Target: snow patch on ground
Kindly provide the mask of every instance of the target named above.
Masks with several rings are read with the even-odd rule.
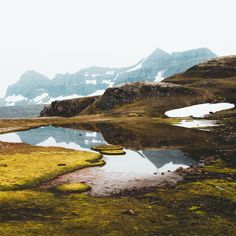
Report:
[[[214,104],[206,103],[204,104],[200,104],[172,110],[165,112],[165,115],[169,117],[188,117],[192,116],[193,117],[202,118],[211,113],[213,113],[224,110],[230,109],[235,107],[235,105],[231,103],[216,103]]]
[[[14,95],[6,97],[5,100],[7,102],[6,106],[14,106],[16,102],[22,101],[24,100],[28,100],[27,98],[21,95],[15,95],[14,93]]]
[[[212,127],[219,126],[217,125],[215,120],[182,120],[180,123],[176,124],[173,125],[176,126],[182,127],[186,128],[199,128]]]

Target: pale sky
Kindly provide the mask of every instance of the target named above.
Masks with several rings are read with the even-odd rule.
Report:
[[[236,0],[231,0],[0,0],[0,77],[1,85],[0,96],[4,95],[7,86],[18,80],[21,74],[28,70],[35,70],[52,78],[57,73],[74,72],[82,68],[94,65],[120,67],[134,64],[149,54],[157,47],[169,52],[186,50],[194,48],[207,47],[219,55],[229,55],[236,54],[236,33],[235,29],[236,17]]]

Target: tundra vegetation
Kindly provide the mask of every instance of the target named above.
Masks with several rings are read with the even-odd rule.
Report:
[[[164,112],[171,109],[207,101],[228,102],[235,103],[235,57],[230,57],[207,62],[193,68],[182,74],[170,78],[165,81],[182,85],[162,85],[153,90],[153,84],[147,86],[141,83],[137,83],[139,96],[134,95],[128,103],[121,104],[120,101],[126,101],[126,95],[117,98],[110,104],[106,104],[106,100],[111,98],[113,89],[109,90],[105,96],[99,98],[79,116],[67,118],[59,117],[46,117],[27,119],[17,119],[0,120],[0,132],[4,133],[50,125],[101,132],[105,140],[115,146],[96,147],[98,151],[122,152],[122,148],[133,148],[137,150],[148,148],[179,148],[204,165],[182,169],[177,169],[176,173],[182,176],[183,180],[175,185],[164,185],[149,189],[141,189],[125,192],[107,197],[96,197],[88,195],[90,186],[83,183],[67,183],[47,191],[38,187],[41,183],[54,178],[59,175],[83,168],[105,164],[100,153],[77,151],[54,147],[37,147],[22,143],[16,144],[12,143],[0,142],[0,235],[159,235],[235,235],[236,229],[236,184],[235,180],[236,172],[236,108],[212,114],[206,118],[218,120],[219,126],[212,128],[210,132],[170,126],[174,123],[178,123],[180,119],[164,117]],[[149,89],[159,96],[144,96]],[[136,87],[123,87],[122,89],[133,93]]]

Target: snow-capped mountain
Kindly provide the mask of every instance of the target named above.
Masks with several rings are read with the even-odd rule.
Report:
[[[168,53],[160,49],[156,49],[153,53],[136,64],[130,67],[116,68],[92,67],[86,68],[72,74],[68,73],[64,74],[58,74],[51,80],[45,76],[34,71],[29,71],[23,74],[18,82],[8,87],[5,97],[0,100],[0,106],[7,106],[37,104],[46,104],[56,100],[61,100],[85,96],[101,95],[108,87],[128,82],[141,81],[161,81],[165,78],[184,71],[194,65],[218,56],[207,48],[201,48],[182,52]]]

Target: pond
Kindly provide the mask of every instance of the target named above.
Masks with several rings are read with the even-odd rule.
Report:
[[[107,195],[127,189],[131,189],[141,187],[150,187],[167,182],[175,183],[180,177],[171,172],[181,167],[184,168],[197,165],[197,161],[193,160],[185,153],[178,149],[170,149],[164,148],[155,149],[143,149],[139,150],[135,149],[125,149],[127,154],[123,155],[112,156],[104,155],[105,165],[101,167],[91,167],[61,176],[56,179],[46,183],[41,186],[42,189],[47,189],[61,183],[70,182],[87,182],[92,188],[91,194],[95,195]],[[22,142],[37,146],[55,146],[78,150],[92,151],[90,148],[95,145],[108,144],[101,133],[97,132],[67,128],[48,126],[30,130],[5,134],[0,135],[0,141],[13,142]]]

